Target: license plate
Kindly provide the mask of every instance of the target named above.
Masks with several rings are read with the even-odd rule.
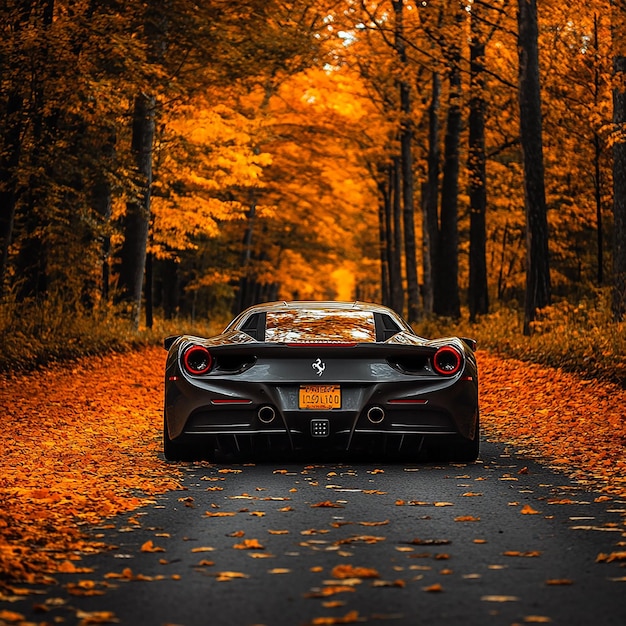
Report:
[[[329,410],[341,408],[341,390],[339,385],[302,385],[299,391],[299,408],[307,410]]]

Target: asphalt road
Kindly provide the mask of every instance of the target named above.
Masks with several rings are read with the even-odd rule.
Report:
[[[185,490],[159,496],[155,504],[90,531],[116,547],[105,553],[84,558],[76,564],[94,571],[60,576],[57,584],[2,608],[22,613],[34,623],[104,623],[113,618],[123,625],[297,626],[311,624],[362,623],[399,625],[493,626],[532,623],[592,626],[626,625],[626,560],[598,561],[598,555],[623,552],[626,539],[626,503],[579,488],[561,475],[528,459],[508,454],[503,446],[485,442],[479,463],[447,465],[394,463],[372,461],[239,464],[183,464]]]

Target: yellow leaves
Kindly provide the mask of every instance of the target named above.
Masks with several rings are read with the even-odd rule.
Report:
[[[56,569],[57,572],[62,573],[88,573],[93,571],[93,568],[80,567],[76,567],[70,560],[65,560],[60,563]]]
[[[466,515],[464,516],[458,516],[454,518],[455,523],[456,522],[476,522],[480,521],[480,517],[478,517],[470,515]]]
[[[503,556],[514,557],[537,557],[541,555],[541,551],[507,551],[503,552]]]
[[[104,595],[105,591],[97,586],[99,585],[95,581],[87,580],[82,580],[75,583],[68,583],[66,586],[67,592],[71,595],[84,597]]]
[[[163,580],[165,577],[160,575],[156,576],[149,576],[141,574],[134,574],[131,568],[128,567],[123,569],[121,573],[113,572],[106,573],[104,577],[106,579],[112,579],[130,581],[137,581],[150,582],[154,581]]]
[[[357,610],[354,611],[351,611],[342,617],[320,617],[314,618],[311,622],[312,625],[317,626],[330,626],[340,624],[349,624],[356,623],[362,621]]]
[[[334,567],[331,573],[332,577],[338,579],[351,579],[355,578],[359,579],[368,578],[379,578],[379,574],[377,570],[372,568],[356,567],[349,564],[345,564],[341,565],[338,565]]]
[[[597,559],[596,557],[596,562],[601,563],[609,563],[618,561],[619,562],[626,561],[626,551],[618,551],[620,552],[602,553],[598,554]]]
[[[164,552],[165,550],[164,548],[157,546],[155,546],[152,540],[148,540],[142,544],[141,548],[141,552],[152,553],[160,552]]]
[[[0,619],[8,623],[15,623],[20,622],[25,620],[25,618],[22,614],[15,612],[7,610],[0,610]]]
[[[214,551],[214,548],[209,546],[199,546],[201,547],[196,547],[191,549],[192,554],[193,553],[199,553],[210,552]]]
[[[436,583],[434,584],[433,584],[423,588],[423,592],[424,591],[431,593],[439,593],[443,591],[443,588],[441,584],[437,583]]]
[[[335,541],[333,545],[340,545],[358,543],[370,544],[374,544],[385,540],[386,538],[383,536],[360,535],[346,538]]]
[[[332,502],[327,500],[328,501],[324,501],[314,504],[310,505],[312,509],[313,508],[343,508],[342,504]]]
[[[572,585],[573,583],[574,582],[570,579],[549,579],[545,581],[545,584],[549,586],[565,586]]]
[[[42,581],[48,573],[80,573],[83,569],[65,562],[74,560],[69,555],[102,550],[102,545],[93,540],[85,541],[82,535],[83,524],[97,524],[104,518],[130,511],[149,502],[147,495],[177,488],[176,469],[165,465],[158,456],[159,443],[155,436],[154,415],[160,412],[161,381],[155,377],[155,371],[161,370],[165,357],[164,351],[157,347],[140,352],[99,357],[95,368],[93,359],[77,363],[75,367],[51,369],[44,376],[17,378],[11,386],[0,384],[0,406],[13,406],[13,419],[20,421],[21,437],[5,437],[0,464],[2,506],[0,512],[0,528],[11,528],[11,540],[3,531],[0,543],[0,571],[17,580]],[[134,385],[137,378],[143,380],[140,392]],[[135,376],[128,378],[127,372],[132,370]],[[103,378],[101,367],[108,373]],[[44,545],[46,550],[35,548]]]
[[[240,543],[233,546],[234,549],[243,550],[247,550],[256,549],[263,550],[266,548],[256,539],[246,539]]]
[[[327,597],[341,593],[351,592],[355,592],[355,587],[352,585],[336,585],[327,585],[316,591],[305,594],[305,597],[310,598],[322,598]]]
[[[406,582],[401,579],[397,579],[392,581],[382,580],[374,580],[372,583],[372,587],[377,588],[377,587],[396,588],[402,588],[406,587]]]
[[[623,441],[626,434],[626,422],[623,418],[623,408],[626,404],[626,390],[612,384],[596,380],[591,384],[586,384],[577,376],[557,369],[517,362],[511,368],[511,362],[487,353],[479,352],[479,365],[481,369],[481,415],[485,416],[483,423],[489,434],[540,455],[565,472],[599,485],[608,493],[626,495],[623,459]],[[503,382],[513,393],[502,394]],[[606,502],[610,495],[606,495],[598,502]]]
[[[101,624],[118,623],[119,621],[113,612],[109,611],[96,611],[90,612],[79,610],[76,612],[76,616],[80,621],[78,626],[87,626],[97,624]]]
[[[223,571],[216,574],[216,578],[218,582],[229,582],[233,580],[240,579],[246,579],[250,577],[244,573],[233,571]]]
[[[531,505],[527,504],[522,507],[522,508],[520,512],[522,515],[535,515],[540,514],[540,511],[535,510]]]

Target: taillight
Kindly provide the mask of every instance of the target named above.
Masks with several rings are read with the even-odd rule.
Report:
[[[462,363],[462,357],[458,350],[450,346],[443,346],[437,350],[432,359],[433,368],[438,374],[446,376],[451,376],[455,374],[460,370]]]
[[[207,373],[211,368],[213,363],[213,359],[208,349],[203,346],[197,345],[193,345],[184,352],[182,360],[183,365],[187,372],[193,375],[201,375]]]

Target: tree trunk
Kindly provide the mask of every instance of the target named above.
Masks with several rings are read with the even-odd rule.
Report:
[[[432,73],[432,91],[428,114],[429,128],[428,137],[427,180],[422,187],[422,226],[423,248],[423,291],[424,311],[426,315],[432,314],[434,307],[434,277],[437,272],[437,252],[439,227],[438,222],[438,194],[440,161],[439,138],[439,119],[441,84],[440,75],[436,72]]]
[[[410,324],[419,320],[419,289],[417,271],[417,259],[414,217],[414,185],[412,152],[413,128],[411,116],[412,110],[410,87],[406,79],[399,79],[401,118],[400,139],[402,182],[403,218],[405,259],[405,268],[407,283],[408,306],[407,319]],[[404,0],[394,0],[392,4],[395,12],[395,37],[394,42],[402,70],[406,68],[408,63],[404,38],[403,13]]]
[[[242,247],[241,262],[242,274],[239,280],[237,296],[235,299],[233,313],[236,315],[251,305],[255,304],[255,297],[256,281],[252,273],[251,263],[253,256],[252,246],[256,221],[256,203],[252,202],[246,215],[247,219],[246,227],[242,241]]]
[[[475,321],[477,315],[485,314],[489,311],[486,253],[486,213],[487,201],[486,178],[485,133],[485,88],[484,65],[485,46],[480,28],[479,13],[481,4],[473,3],[471,17],[470,70],[469,152],[468,165],[470,208],[470,237],[468,302],[471,321]]]
[[[111,249],[110,226],[112,211],[112,187],[105,172],[104,165],[93,186],[92,195],[92,205],[95,213],[100,219],[98,234],[101,244],[101,278],[100,295],[104,302],[109,301],[110,281],[110,255]],[[116,136],[115,129],[111,128],[103,145],[101,154],[103,163],[112,170],[115,153]]]
[[[390,192],[388,184],[389,179],[384,170],[378,173],[384,177],[384,180],[378,179],[377,184],[380,196],[378,217],[379,219],[379,252],[381,271],[381,302],[386,306],[391,306],[390,277],[390,247],[391,243],[390,236],[391,215]]]
[[[454,44],[450,57],[449,102],[444,143],[444,157],[438,250],[437,273],[434,278],[434,310],[436,314],[457,319],[460,315],[460,301],[458,281],[458,197],[459,151],[461,127],[461,110],[460,106],[461,90],[460,49]]]
[[[551,294],[549,263],[547,213],[545,194],[544,169],[542,141],[542,121],[538,49],[538,32],[536,0],[518,0],[518,22],[519,86],[518,93],[520,113],[520,137],[523,155],[526,222],[526,291],[525,299],[524,334],[529,335],[531,331],[531,323],[535,318],[537,310],[550,304]]]
[[[0,165],[0,300],[4,294],[5,280],[9,259],[9,249],[12,243],[17,201],[17,183],[16,170],[20,160],[21,150],[21,138],[23,122],[22,117],[23,100],[17,90],[8,96],[6,116],[7,124],[4,130],[4,138],[2,144],[5,148],[2,155]]]
[[[18,300],[33,298],[46,298],[49,286],[49,247],[48,238],[52,216],[47,197],[46,176],[42,177],[37,173],[43,171],[49,174],[51,149],[55,145],[58,121],[58,110],[52,110],[50,103],[46,101],[46,77],[42,70],[32,78],[30,122],[32,129],[32,143],[29,156],[29,169],[33,172],[30,176],[25,199],[25,214],[22,220],[23,235],[15,266],[15,272],[20,278],[17,294]],[[43,40],[39,53],[42,59],[47,60],[49,49],[47,32],[53,24],[54,12],[54,0],[41,0],[33,5],[32,18],[40,29],[39,38]]]
[[[391,284],[392,308],[401,315],[404,313],[404,294],[402,276],[402,216],[400,160],[397,156],[392,159],[391,178],[392,202],[393,224],[393,242],[391,270],[390,276]]]
[[[23,109],[24,103],[20,90],[19,75],[12,77],[13,84],[10,88],[6,103],[5,123],[3,130],[2,151],[0,155],[0,299],[4,296],[5,283],[9,261],[9,249],[13,240],[17,201],[17,168],[19,164],[22,148],[22,134],[25,122]],[[21,0],[17,4],[12,25],[14,34],[20,33],[28,21],[32,6],[31,0]],[[8,83],[11,77],[3,76],[2,81]],[[8,71],[5,66],[4,71]]]
[[[139,326],[143,282],[145,267],[150,218],[150,208],[152,177],[152,152],[155,130],[155,97],[142,93],[136,96],[134,104],[132,138],[131,148],[134,156],[137,178],[136,182],[137,192],[135,198],[126,203],[126,214],[123,221],[124,240],[120,253],[119,282],[120,298],[130,306],[130,319],[135,329]]]
[[[602,193],[603,181],[601,163],[603,148],[603,142],[599,132],[594,129],[593,135],[594,157],[594,196],[596,212],[596,217],[597,239],[596,245],[597,255],[597,282],[600,287],[604,282],[604,246]],[[597,63],[594,67],[594,82],[593,87],[594,103],[597,110],[600,105],[600,97],[602,77]],[[594,13],[593,46],[597,56],[599,47],[598,26],[598,14]]]
[[[626,35],[626,17],[624,11],[617,2],[612,2],[612,35],[614,51],[613,66],[613,122],[615,137],[613,145],[613,218],[614,223],[613,246],[613,277],[612,308],[613,316],[616,321],[622,321],[626,313],[626,130],[626,44],[623,39]]]

